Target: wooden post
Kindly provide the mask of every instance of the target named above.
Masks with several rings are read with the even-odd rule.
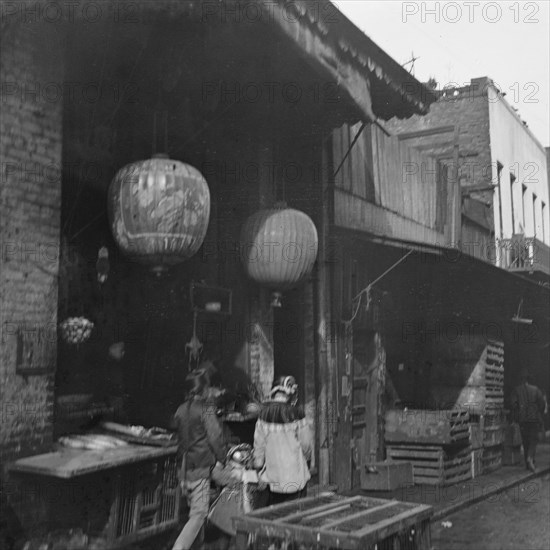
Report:
[[[386,366],[386,356],[380,332],[375,332],[369,345],[373,347],[373,361],[368,367],[368,380],[366,400],[366,417],[367,421],[366,432],[367,447],[366,452],[366,457],[369,462],[375,462],[383,459],[384,444],[385,416],[384,394],[385,390]]]
[[[377,413],[378,435],[378,443],[376,453],[377,460],[383,460],[384,456],[385,428],[385,395],[386,373],[386,354],[381,333],[377,332],[375,335],[375,347],[378,366],[377,367],[377,401],[378,409]]]
[[[461,224],[462,198],[460,186],[459,175],[459,126],[454,126],[453,154],[452,187],[452,210],[453,214],[452,221],[452,226],[451,245],[458,247],[461,239]]]
[[[330,293],[330,258],[327,254],[329,247],[330,225],[332,218],[332,202],[333,198],[332,177],[332,138],[330,134],[321,146],[322,182],[321,213],[319,227],[319,249],[317,265],[317,291],[315,329],[317,348],[318,374],[318,423],[319,465],[319,484],[324,485],[330,484],[330,451],[332,440],[332,417],[334,413],[332,399],[333,377],[331,333],[331,311],[329,299]]]

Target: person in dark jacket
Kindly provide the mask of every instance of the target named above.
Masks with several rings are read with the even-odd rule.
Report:
[[[545,409],[545,401],[541,390],[532,384],[528,371],[523,371],[521,377],[521,384],[515,388],[512,397],[512,409],[515,419],[519,424],[526,468],[535,473],[535,460],[536,448],[538,440],[538,433],[541,428],[543,414]]]
[[[211,471],[217,462],[223,463],[226,457],[221,425],[216,414],[216,406],[209,397],[210,387],[208,373],[200,367],[186,377],[187,400],[177,410],[173,419],[172,427],[177,430],[179,445],[178,454],[181,458],[181,466],[179,477],[183,492],[187,498],[189,507],[189,518],[173,546],[173,550],[189,550],[200,532],[207,517],[209,508]]]

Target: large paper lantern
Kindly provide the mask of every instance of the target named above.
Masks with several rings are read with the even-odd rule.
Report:
[[[249,277],[256,282],[273,290],[274,294],[272,305],[280,307],[281,292],[299,285],[310,273],[316,260],[318,249],[318,234],[313,221],[304,213],[298,210],[286,207],[285,203],[280,203],[273,208],[259,211],[249,217],[242,228],[240,240],[242,261]]]
[[[210,192],[206,181],[200,172],[193,167],[180,161],[168,159],[165,155],[155,155],[152,159],[131,163],[119,170],[109,187],[109,216],[112,232],[117,243],[121,250],[132,259],[152,266],[158,274],[167,267],[182,262],[195,254],[203,243],[208,227],[210,212]]]

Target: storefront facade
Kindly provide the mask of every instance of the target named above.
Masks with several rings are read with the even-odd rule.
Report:
[[[335,157],[333,130],[347,124],[426,112],[425,89],[325,1],[312,10],[306,4],[260,3],[264,19],[241,13],[237,2],[228,13],[199,2],[141,4],[135,14],[118,4],[98,4],[94,14],[79,9],[53,22],[51,13],[29,18],[26,5],[3,18],[2,81],[7,83],[2,120],[2,275],[2,422],[0,443],[3,464],[50,450],[56,437],[82,426],[88,416],[65,415],[58,397],[91,394],[90,406],[100,414],[119,414],[121,402],[128,422],[164,426],[182,399],[182,380],[195,362],[187,345],[195,334],[202,345],[201,358],[217,361],[221,384],[237,392],[268,391],[274,375],[291,374],[297,378],[307,414],[316,430],[316,452],[312,463],[320,483],[352,484],[350,443],[351,409],[342,395],[340,368],[350,369],[350,350],[343,345],[342,307],[334,295],[351,292],[347,282],[335,280],[345,268],[341,254],[344,237],[334,233],[335,181],[354,138],[349,136]],[[114,242],[107,212],[107,190],[118,169],[131,162],[148,158],[157,152],[199,168],[209,184],[211,199],[210,221],[202,249],[193,257],[159,277],[147,267],[124,256]],[[282,308],[272,309],[270,291],[250,281],[243,268],[239,233],[248,216],[281,200],[310,216],[317,228],[319,254],[313,271],[300,287],[283,293]],[[23,494],[4,472],[8,500],[22,526],[38,525],[47,504],[39,495]],[[231,314],[200,313],[194,325],[191,283],[227,291],[231,297]],[[83,316],[95,322],[91,340],[77,347],[58,340],[57,324],[70,316]],[[381,453],[374,432],[363,431],[361,451],[373,456]],[[112,343],[125,342],[123,364],[115,365],[107,356]],[[378,405],[358,404],[362,431]],[[372,346],[383,363],[381,341],[372,333]],[[102,247],[108,250],[108,269],[99,260]],[[344,455],[350,469],[339,468]]]

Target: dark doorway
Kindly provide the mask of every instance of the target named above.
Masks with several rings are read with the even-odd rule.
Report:
[[[287,291],[283,294],[282,307],[274,308],[274,325],[273,329],[274,339],[274,376],[293,375],[299,385],[299,403],[304,403],[303,345],[304,334],[303,325],[303,293],[301,289]]]

